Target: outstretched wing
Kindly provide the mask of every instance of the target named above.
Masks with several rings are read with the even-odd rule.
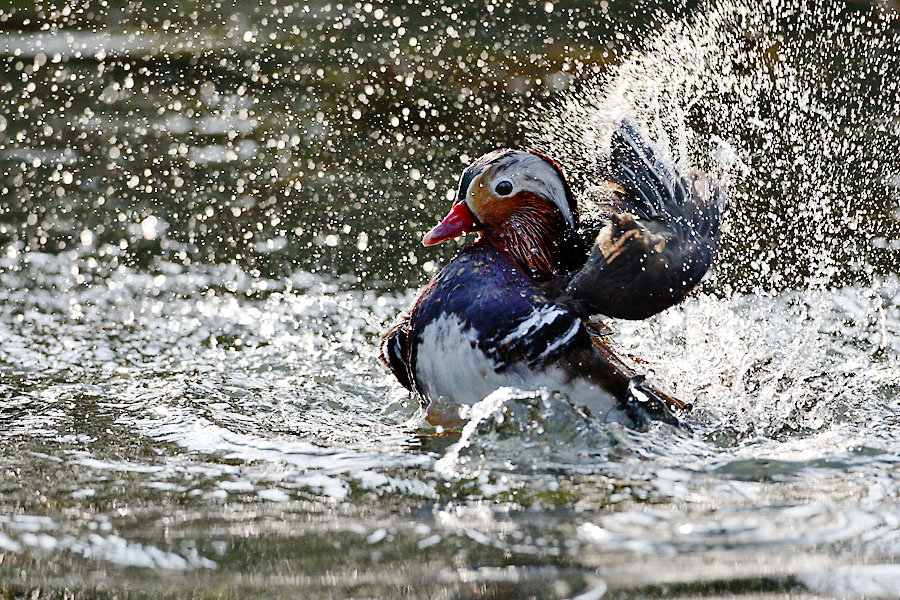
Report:
[[[623,121],[613,136],[611,148],[611,201],[604,206],[604,222],[591,245],[591,253],[585,266],[570,279],[563,297],[582,314],[601,314],[611,317],[642,320],[679,302],[700,281],[711,265],[717,247],[720,219],[725,206],[724,191],[715,181],[698,175],[684,176],[672,165],[662,160],[629,122]]]

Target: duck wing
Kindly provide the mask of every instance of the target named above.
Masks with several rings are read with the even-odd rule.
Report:
[[[597,314],[626,319],[644,319],[677,304],[702,278],[712,263],[718,244],[720,219],[725,207],[724,190],[716,181],[700,175],[684,176],[671,164],[661,159],[630,122],[624,121],[613,135],[611,147],[611,180],[606,186],[613,198],[602,206],[603,216],[600,226],[588,231],[591,252],[586,264],[569,279],[561,299],[583,315]]]

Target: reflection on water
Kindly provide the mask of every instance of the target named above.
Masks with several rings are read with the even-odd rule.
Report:
[[[21,254],[2,263],[3,376],[2,401],[5,477],[0,537],[11,579],[23,560],[40,560],[47,573],[64,574],[81,562],[192,571],[189,586],[208,586],[203,570],[237,577],[245,568],[264,569],[255,590],[304,588],[325,595],[322,568],[337,570],[335,584],[348,591],[363,583],[350,571],[361,568],[371,589],[388,596],[393,585],[419,585],[424,597],[445,586],[464,596],[476,584],[507,591],[538,589],[561,598],[599,578],[613,589],[651,590],[674,582],[698,593],[708,581],[718,586],[760,577],[831,593],[858,580],[823,576],[844,557],[886,557],[898,552],[898,456],[895,452],[898,370],[900,287],[895,279],[882,282],[876,297],[853,287],[815,295],[816,317],[800,310],[796,295],[725,300],[700,295],[648,324],[616,323],[624,347],[652,360],[656,377],[696,403],[693,434],[660,426],[646,433],[588,422],[561,397],[496,393],[460,439],[416,438],[422,426],[412,401],[396,388],[374,358],[374,340],[385,322],[410,299],[408,295],[355,291],[344,284],[299,272],[281,282],[249,278],[234,266],[179,270],[164,262],[148,274],[125,268],[108,270],[89,255]],[[792,560],[746,571],[730,567],[696,574],[656,563],[702,556],[727,566],[763,549],[770,557],[786,553]],[[647,570],[621,561],[634,554],[650,558]],[[835,347],[835,327],[854,344]],[[883,572],[875,570],[865,585],[878,585]],[[301,574],[285,583],[282,567]],[[879,319],[870,319],[873,302],[882,308]],[[128,572],[107,572],[124,582]]]
[[[827,596],[896,594],[899,536],[900,282],[896,274],[897,166],[896,91],[883,81],[895,63],[891,15],[852,8],[770,13],[738,3],[692,7],[686,21],[650,4],[635,17],[622,7],[548,3],[531,9],[369,5],[188,6],[173,16],[154,3],[124,9],[89,4],[79,13],[25,6],[0,12],[0,52],[9,68],[0,75],[0,576],[0,595],[121,596],[529,598],[678,597],[798,593]],[[419,232],[446,211],[445,195],[464,160],[498,144],[522,144],[521,122],[577,175],[592,172],[606,111],[624,107],[646,121],[681,160],[719,169],[735,189],[725,257],[702,292],[647,322],[611,321],[620,349],[648,361],[651,379],[694,405],[688,432],[658,425],[643,433],[593,421],[563,396],[501,390],[479,403],[462,433],[438,433],[423,423],[416,404],[376,362],[377,336],[446,257],[418,247]],[[848,42],[845,67],[856,73],[839,102],[827,94],[801,99],[823,83],[811,41],[824,26],[826,43]],[[504,13],[512,23],[544,23],[531,30],[502,27]],[[741,44],[729,17],[745,18]],[[693,105],[680,95],[687,80],[697,97]],[[760,61],[734,65],[741,51]],[[68,28],[39,31],[55,18]],[[654,89],[672,101],[653,106]],[[542,140],[535,122],[558,137]],[[852,153],[837,145],[860,138]]]

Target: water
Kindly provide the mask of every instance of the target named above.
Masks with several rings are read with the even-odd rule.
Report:
[[[900,460],[896,434],[900,409],[900,310],[898,181],[897,20],[880,9],[726,3],[715,6],[551,4],[528,8],[403,5],[184,4],[175,12],[161,4],[88,4],[73,8],[19,4],[2,9],[0,49],[8,66],[0,75],[0,542],[0,597],[86,597],[523,598],[895,596],[900,580]],[[500,145],[536,145],[557,156],[586,195],[609,120],[625,112],[638,119],[681,163],[700,165],[728,179],[733,201],[717,271],[685,303],[646,322],[611,321],[620,349],[648,361],[653,381],[694,405],[688,432],[658,425],[643,433],[591,421],[562,398],[501,389],[476,406],[462,434],[434,435],[409,397],[375,359],[378,335],[455,249],[421,249],[418,239],[442,214],[464,160]],[[505,22],[544,24],[527,31]]]

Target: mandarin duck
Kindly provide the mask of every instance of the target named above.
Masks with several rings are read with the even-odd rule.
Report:
[[[448,215],[423,238],[426,247],[476,231],[481,236],[465,248],[425,287],[409,312],[403,314],[382,339],[380,358],[402,385],[418,395],[429,423],[449,427],[462,425],[459,407],[476,403],[500,387],[559,392],[598,419],[644,429],[653,418],[678,425],[676,414],[690,406],[658,389],[612,351],[607,331],[596,316],[641,320],[679,303],[709,269],[717,247],[720,219],[725,206],[723,187],[699,173],[686,177],[660,155],[629,122],[623,121],[612,135],[608,180],[597,187],[604,192],[594,220],[581,222],[575,198],[560,167],[547,156],[528,150],[497,150],[478,159],[463,172],[454,204]]]

